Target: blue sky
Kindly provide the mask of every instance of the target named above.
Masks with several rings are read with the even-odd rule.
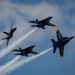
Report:
[[[36,18],[40,20],[41,20],[49,16],[53,16],[52,20],[49,22],[56,24],[57,26],[56,28],[48,27],[46,25],[46,29],[45,30],[41,29],[39,29],[29,37],[20,44],[14,48],[18,48],[17,49],[20,47],[25,48],[31,45],[35,44],[37,46],[34,49],[35,51],[42,52],[42,51],[51,47],[52,47],[52,43],[50,39],[53,38],[56,40],[57,40],[56,33],[56,29],[60,29],[62,36],[69,36],[67,37],[73,36],[75,35],[74,30],[75,32],[75,0],[56,0],[23,0],[1,0],[0,3],[0,39],[4,37],[6,37],[6,35],[1,32],[5,31],[9,31],[10,29],[11,23],[14,22],[14,27],[16,27],[18,28],[16,32],[14,33],[14,37],[10,40],[10,44],[15,40],[17,40],[18,39],[29,31],[33,29],[35,29],[30,27],[32,25],[27,22],[30,20],[35,20]],[[58,48],[55,54],[53,54],[53,50],[52,50],[44,55],[28,63],[12,72],[7,75],[36,75],[34,74],[39,75],[75,75],[75,70],[74,72],[75,66],[75,47],[75,39],[74,37],[65,47],[64,52],[64,56],[62,59],[59,54],[59,52]],[[15,58],[14,54],[15,53],[11,51],[11,52],[6,55],[6,56],[1,59],[0,60],[0,66],[4,65],[6,63],[14,58]],[[5,47],[6,43],[6,40],[0,47],[0,49],[1,49]],[[26,57],[22,57],[20,58],[24,58]]]

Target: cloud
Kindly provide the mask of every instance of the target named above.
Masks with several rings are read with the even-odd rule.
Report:
[[[27,38],[38,29],[36,28],[30,31],[26,34],[17,40],[12,43],[13,44],[9,45],[7,49],[6,48],[1,50],[0,53],[0,58],[4,57],[5,55],[11,51],[14,47],[18,45],[24,40]]]
[[[29,25],[28,20],[35,20],[36,18],[40,20],[43,20],[41,19],[45,18],[49,16],[53,16],[53,20],[56,21],[61,19],[59,17],[60,17],[60,13],[58,8],[56,6],[52,5],[51,5],[48,3],[44,3],[44,2],[32,5],[28,5],[18,4],[12,3],[8,1],[2,1],[0,7],[2,7],[0,11],[1,15],[0,16],[0,20],[4,22],[7,27],[6,30],[9,28],[9,24],[8,26],[9,22],[11,26],[10,19],[11,16],[12,22],[14,18],[16,22],[15,24],[14,22],[14,26],[17,26],[18,28],[16,33],[14,34],[18,33],[16,34],[20,34],[17,36],[15,34],[16,37],[14,38],[18,38],[18,36],[20,37],[21,36],[30,29],[32,29],[30,27],[30,23]],[[59,16],[58,16],[57,15],[59,12]],[[45,33],[40,34],[43,35]],[[39,34],[41,33],[37,33]]]
[[[15,3],[13,3],[8,0],[4,1],[6,0],[4,0],[0,2],[0,21],[4,23],[5,27],[5,31],[9,31],[10,29],[10,25],[11,27],[12,22],[14,22],[14,27],[17,27],[18,28],[14,34],[14,37],[10,40],[10,44],[11,43],[15,40],[19,38],[29,31],[29,30],[33,29],[29,26],[33,24],[29,24],[28,21],[30,20],[34,20],[36,19],[41,20],[49,16],[53,16],[53,20],[52,18],[50,22],[56,24],[57,26],[56,28],[48,27],[47,26],[45,30],[39,29],[38,30],[34,35],[32,35],[30,39],[27,40],[37,42],[41,40],[43,41],[42,38],[44,38],[48,37],[48,35],[52,36],[52,38],[56,36],[55,34],[55,30],[59,28],[61,32],[63,35],[64,36],[71,36],[72,34],[75,35],[74,32],[74,27],[75,27],[73,24],[73,28],[71,25],[70,27],[65,23],[66,21],[65,19],[69,20],[71,23],[75,23],[74,21],[74,17],[67,15],[66,15],[64,11],[68,9],[69,10],[72,8],[74,8],[74,4],[73,6],[72,3],[69,2],[65,3],[66,4],[62,7],[63,6],[59,7],[53,4],[51,4],[47,2],[43,2],[35,4],[31,5],[33,4],[28,5],[30,4]],[[2,37],[6,37],[5,36],[1,31],[0,35],[1,34],[0,40]],[[67,5],[69,5],[70,3],[71,7]],[[69,27],[70,29],[68,30]],[[71,26],[72,28],[70,28]]]
[[[15,58],[11,61],[6,64],[7,65],[2,66],[1,71],[0,69],[0,73],[1,75],[5,75],[9,73],[10,73],[18,68],[31,61],[45,54],[51,50],[52,50],[52,46],[51,48],[45,50],[41,52],[37,55],[30,57],[26,59],[22,59],[21,61],[17,62],[18,59],[20,59],[20,56],[19,56]]]
[[[28,23],[29,20],[34,20],[36,19],[41,20],[49,16],[53,16],[53,20],[52,18],[50,22],[56,24],[57,26],[56,28],[48,27],[46,25],[46,29],[45,30],[39,29],[37,30],[35,34],[30,37],[25,41],[24,42],[23,40],[24,44],[21,43],[21,47],[23,44],[25,48],[26,44],[28,43],[26,42],[28,40],[29,43],[27,44],[30,44],[30,42],[37,42],[41,40],[42,44],[44,44],[43,41],[45,42],[47,40],[51,41],[49,40],[52,38],[56,39],[57,38],[56,35],[56,31],[55,33],[56,29],[58,29],[59,28],[62,35],[63,36],[70,36],[75,35],[74,30],[75,32],[75,25],[74,25],[75,23],[74,18],[75,20],[75,16],[73,12],[75,12],[75,11],[68,12],[72,9],[75,9],[75,5],[74,2],[70,1],[69,3],[68,1],[64,4],[62,5],[64,6],[58,7],[57,5],[51,4],[47,2],[43,2],[35,4],[31,5],[33,4],[28,5],[30,4],[14,3],[13,3],[8,0],[3,0],[1,1],[0,2],[0,23],[1,21],[4,25],[2,26],[4,27],[3,31],[6,30],[4,31],[9,31],[11,26],[12,22],[14,22],[14,27],[15,27],[19,28],[15,31],[14,36],[10,41],[9,43],[11,43],[15,40],[16,40],[22,36],[26,33],[33,29],[32,27],[31,29],[30,25],[33,25]],[[67,48],[67,53],[71,54],[75,52],[75,45],[74,47],[75,43],[75,39],[73,39],[68,45],[66,48]],[[2,32],[2,31],[1,29],[0,36],[0,40],[3,36],[4,38],[5,36]],[[49,39],[46,39],[46,37],[49,37]],[[73,16],[69,14],[71,14],[72,12]],[[45,40],[42,39],[45,38]],[[49,44],[52,45],[52,43]],[[40,43],[39,44],[40,46]]]

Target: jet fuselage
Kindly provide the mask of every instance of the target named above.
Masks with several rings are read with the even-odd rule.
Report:
[[[49,17],[41,21],[39,21],[37,22],[38,26],[39,27],[43,25],[43,26],[47,25],[52,17]]]
[[[67,37],[65,37],[59,40],[53,44],[54,47],[58,47],[62,45],[64,46],[65,45],[73,38],[75,37],[69,37],[71,38]]]
[[[34,44],[33,46],[31,46],[25,49],[22,49],[20,52],[22,53],[18,53],[18,55],[25,56],[29,57],[28,56],[28,55],[32,50],[35,46]]]
[[[13,36],[13,34],[17,28],[15,28],[11,30],[7,37],[7,39],[11,39]]]
[[[36,19],[35,21],[29,21],[30,23],[34,23],[38,25],[33,25],[30,27],[36,27],[40,28],[45,29],[46,24],[48,26],[56,27],[54,26],[57,26],[51,23],[49,23],[50,19],[52,19],[52,17],[48,17],[40,21]]]

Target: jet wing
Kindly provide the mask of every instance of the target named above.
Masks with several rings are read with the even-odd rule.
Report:
[[[62,38],[62,36],[59,30],[56,30],[57,38],[58,40]]]
[[[51,26],[55,27],[57,25],[51,24],[53,23],[48,23],[47,26]]]
[[[61,58],[64,54],[64,46],[59,46],[59,50]]]
[[[6,48],[7,48],[9,43],[9,39],[8,39],[6,44]]]
[[[38,52],[32,51],[29,53],[34,54],[38,54]]]
[[[37,21],[29,21],[29,23],[37,23]]]
[[[21,52],[21,50],[20,50],[14,50],[12,51]]]

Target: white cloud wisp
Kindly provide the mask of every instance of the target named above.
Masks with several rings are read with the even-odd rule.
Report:
[[[0,67],[0,74],[3,75],[1,73],[5,72],[3,71],[5,70],[10,66],[15,63],[18,59],[20,59],[21,56],[17,56],[17,57],[10,61],[4,65]]]
[[[16,62],[13,64],[7,67],[7,69],[4,69],[4,71],[0,73],[1,75],[5,75],[12,72],[18,68],[31,61],[43,55],[53,49],[53,47],[50,48],[43,51],[37,55],[35,55],[26,59],[24,59],[18,62]]]
[[[9,53],[12,49],[18,45],[24,40],[27,38],[29,37],[27,36],[29,36],[38,29],[36,28],[30,31],[19,39],[11,44],[12,45],[9,45],[7,49],[2,49],[0,52],[0,58],[4,57],[7,53]]]
[[[0,42],[0,47],[4,42],[4,40],[3,40],[1,41]]]

